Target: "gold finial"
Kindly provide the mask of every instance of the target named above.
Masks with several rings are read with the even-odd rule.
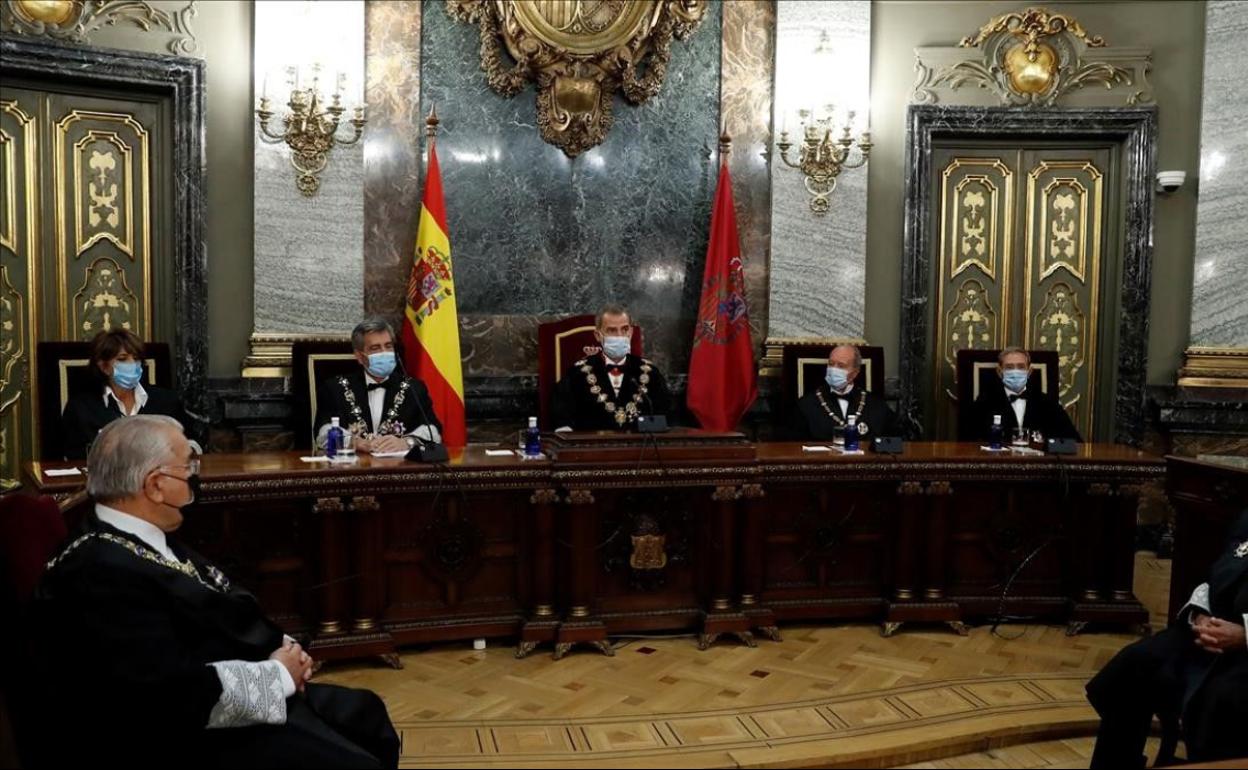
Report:
[[[727,158],[731,151],[731,147],[732,139],[728,133],[725,125],[721,129],[721,133],[719,139],[719,150],[721,162],[726,162]]]
[[[425,121],[426,125],[426,136],[430,139],[435,139],[440,121],[436,113],[436,105],[431,105],[431,109],[429,114]]]

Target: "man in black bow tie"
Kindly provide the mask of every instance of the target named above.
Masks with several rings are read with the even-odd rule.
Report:
[[[862,368],[861,352],[856,345],[837,345],[830,353],[824,382],[819,387],[803,396],[788,419],[787,439],[798,440],[835,441],[843,437],[845,428],[851,417],[855,419],[860,435],[866,442],[878,436],[898,436],[898,427],[895,416],[882,397],[865,391],[859,380]]]
[[[1008,442],[1020,426],[1027,432],[1038,432],[1045,438],[1066,438],[1081,441],[1080,435],[1067,413],[1055,396],[1044,393],[1032,377],[1030,355],[1020,347],[1007,347],[999,353],[997,371],[1001,386],[985,387],[973,404],[968,407],[972,410],[971,435],[960,437],[967,441],[986,441],[990,439],[994,419],[999,416],[1004,440]]]
[[[141,415],[111,423],[99,432],[88,457],[88,490],[97,503],[82,528],[49,564],[31,609],[38,672],[49,734],[35,745],[57,766],[396,767],[400,743],[381,700],[371,692],[310,683],[314,663],[308,654],[264,615],[254,596],[233,584],[220,570],[170,537],[183,521],[182,509],[194,502],[199,464],[177,422],[167,417]]]
[[[554,423],[557,430],[621,430],[635,427],[639,415],[666,415],[670,406],[670,396],[663,376],[653,362],[630,354],[633,329],[628,311],[620,305],[608,305],[598,314],[595,334],[602,351],[574,362],[564,374],[553,397]]]
[[[406,375],[398,366],[393,328],[384,318],[374,317],[363,321],[355,327],[351,335],[355,358],[362,369],[346,376],[330,377],[318,384],[317,411],[314,427],[317,448],[324,446],[332,418],[338,417],[342,428],[353,436],[353,446],[358,452],[371,453],[407,451],[420,442],[441,443],[440,425],[427,388],[420,380]]]

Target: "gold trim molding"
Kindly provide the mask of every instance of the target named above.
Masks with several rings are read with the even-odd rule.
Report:
[[[196,0],[190,0],[179,10],[163,10],[144,0],[2,0],[0,7],[0,29],[7,33],[36,37],[45,37],[80,44],[88,43],[90,35],[104,27],[114,27],[125,21],[147,33],[157,28],[172,34],[166,48],[172,53],[182,55],[198,54],[199,44],[190,22],[197,14]]]
[[[250,353],[243,359],[241,376],[245,378],[283,378],[290,377],[292,372],[292,351],[294,342],[307,341],[323,341],[328,342],[349,341],[350,334],[278,333],[253,333],[249,339]]]
[[[633,0],[589,3],[585,0],[446,0],[450,17],[480,27],[481,67],[491,88],[504,97],[513,97],[532,79],[537,85],[538,128],[543,139],[573,158],[603,142],[613,123],[612,104],[615,91],[619,89],[630,103],[643,104],[661,90],[671,53],[672,38],[687,40],[705,17],[709,0]],[[503,45],[514,62],[509,68],[504,62]]]
[[[782,373],[784,347],[796,345],[838,345],[842,344],[859,345],[864,345],[868,344],[865,339],[855,338],[828,338],[820,337],[786,338],[768,337],[763,344],[763,357],[759,364],[759,377],[780,377]]]
[[[1226,348],[1191,346],[1185,352],[1185,362],[1179,371],[1178,386],[1190,387],[1248,388],[1248,347]]]
[[[1151,102],[1155,98],[1149,78],[1153,59],[1149,49],[1108,49],[1104,38],[1089,34],[1076,18],[1038,6],[994,16],[975,33],[962,39],[956,47],[915,48],[916,80],[911,101],[928,104],[939,102],[938,90],[957,91],[968,84],[989,93],[998,103],[1010,106],[1052,106],[1060,100],[1091,104],[1104,102],[1106,89],[1118,99],[1124,90],[1127,106]],[[1067,100],[1073,94],[1096,84],[1105,89],[1087,92],[1080,100]],[[969,93],[963,101],[977,101]]]

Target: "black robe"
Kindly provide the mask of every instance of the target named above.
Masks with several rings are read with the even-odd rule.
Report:
[[[840,405],[839,398],[831,390],[825,381],[815,390],[804,395],[790,415],[785,436],[791,440],[829,441],[842,436],[847,417]],[[858,415],[860,428],[865,425],[866,431],[860,430],[861,439],[867,443],[877,436],[900,436],[896,418],[883,399],[856,385],[847,396],[850,415]]]
[[[98,432],[109,423],[123,416],[115,399],[109,398],[105,404],[104,389],[80,392],[68,399],[62,418],[61,457],[71,460],[85,459]],[[190,425],[179,395],[174,391],[154,386],[144,385],[147,401],[138,413],[145,415],[164,415],[178,420],[189,435],[194,426]]]
[[[1024,428],[1029,431],[1038,431],[1046,438],[1068,438],[1078,441],[1082,440],[1070,417],[1055,397],[1041,391],[1034,380],[1022,394],[1026,401],[1024,416]],[[998,380],[994,380],[972,405],[972,416],[968,427],[971,434],[959,437],[965,441],[989,441],[994,415],[1002,415],[1003,441],[1009,442],[1018,426],[1016,416],[1003,384]]]
[[[318,766],[392,766],[397,763],[398,741],[381,701],[370,692],[309,683],[305,692],[287,699],[287,724],[205,729],[211,712],[223,690],[212,661],[263,661],[284,642],[281,630],[265,616],[252,595],[231,583],[209,563],[170,538],[168,542],[175,555],[194,564],[199,579],[156,561],[142,540],[103,523],[92,512],[46,572],[28,613],[34,638],[34,671],[47,733],[37,745],[46,764],[60,766],[215,765],[288,766],[309,761]]]
[[[1119,652],[1087,685],[1088,700],[1103,718],[1093,759],[1093,767],[1141,766],[1139,762],[1154,714],[1180,714],[1189,760],[1202,762],[1248,756],[1248,646],[1214,655],[1195,646],[1195,635],[1189,626],[1189,612],[1182,612],[1172,625],[1160,634],[1135,642]],[[1248,509],[1232,528],[1229,547],[1211,567],[1208,583],[1210,615],[1242,626],[1248,613]]]
[[[347,375],[327,378],[319,383],[317,412],[313,428],[314,435],[335,416],[340,417],[340,426],[357,434],[364,432],[371,434],[379,432],[395,435],[408,434],[421,425],[431,425],[441,430],[441,424],[435,412],[427,387],[420,380],[394,373],[383,384],[385,395],[381,425],[374,426],[370,408],[365,374],[362,369]],[[396,423],[401,423],[402,431],[394,430]]]
[[[621,367],[623,379],[618,393],[612,388],[606,359],[599,354],[575,362],[569,367],[557,387],[553,401],[553,428],[568,426],[578,431],[611,430],[629,429],[635,426],[638,415],[668,415],[671,399],[663,374],[651,361],[631,355],[626,357]]]

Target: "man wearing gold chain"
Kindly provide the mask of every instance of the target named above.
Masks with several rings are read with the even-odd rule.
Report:
[[[553,401],[556,430],[628,430],[634,427],[640,415],[666,415],[670,406],[670,395],[663,376],[653,362],[631,354],[632,324],[627,310],[619,305],[609,304],[598,313],[595,334],[601,350],[573,363],[561,379]]]
[[[868,441],[877,436],[894,436],[899,434],[895,416],[880,395],[869,393],[859,384],[862,360],[860,350],[854,345],[839,345],[831,350],[824,382],[815,390],[804,395],[789,418],[788,435],[793,440],[831,441],[841,437],[850,416],[856,417],[860,436]]]

